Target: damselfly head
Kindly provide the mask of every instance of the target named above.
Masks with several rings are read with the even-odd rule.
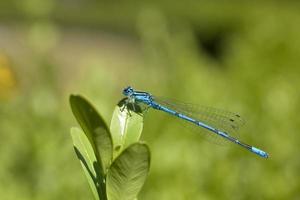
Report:
[[[129,95],[133,94],[134,91],[132,87],[129,86],[127,87],[123,90],[123,95],[127,96],[131,96]]]

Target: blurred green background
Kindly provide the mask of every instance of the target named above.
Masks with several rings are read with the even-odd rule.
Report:
[[[144,200],[233,199],[300,199],[300,159],[299,155],[300,135],[300,102],[300,66],[300,3],[295,1],[188,1],[181,3],[167,0],[149,1],[44,0],[0,1],[0,163],[0,198],[6,200],[93,199],[80,165],[73,151],[69,128],[77,125],[68,105],[68,96],[72,93],[82,94],[90,100],[109,123],[114,106],[122,96],[121,91],[127,85],[159,95],[233,111],[245,116],[247,123],[241,132],[241,139],[268,152],[271,158],[265,160],[234,145],[223,147],[203,141],[201,137],[182,128],[166,114],[150,111],[145,120],[142,139],[149,143],[152,153],[151,173],[138,199]]]

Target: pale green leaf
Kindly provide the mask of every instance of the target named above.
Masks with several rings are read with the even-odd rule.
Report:
[[[114,157],[115,157],[125,148],[134,143],[138,141],[141,135],[143,127],[143,117],[141,113],[135,112],[126,108],[124,108],[124,100],[122,100],[115,108],[112,118],[110,128],[112,134],[114,149]]]
[[[136,198],[143,185],[145,181],[149,171],[150,161],[150,153],[149,149],[147,145],[142,143],[134,143],[124,150],[114,161],[108,171],[106,181],[107,186],[106,187],[107,194],[108,200],[132,200]]]
[[[99,176],[97,171],[99,167],[99,164],[93,150],[93,148],[87,137],[84,132],[77,128],[72,128],[71,131],[72,140],[73,140],[74,149],[78,158],[79,159],[84,171],[91,189],[94,196],[96,200],[100,200],[100,198],[98,194],[100,188],[99,186],[102,181],[103,181],[100,176]]]

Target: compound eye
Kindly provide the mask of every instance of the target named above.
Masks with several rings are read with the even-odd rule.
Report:
[[[123,94],[127,96],[131,94],[132,92],[133,94],[133,90],[130,86],[128,87],[123,90]]]

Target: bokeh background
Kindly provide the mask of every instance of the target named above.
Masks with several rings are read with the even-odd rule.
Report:
[[[300,66],[300,3],[296,1],[190,1],[179,3],[170,0],[148,1],[44,0],[0,1],[0,164],[0,199],[7,200],[93,199],[80,165],[73,151],[69,128],[77,125],[68,104],[68,96],[72,93],[82,94],[93,103],[109,124],[114,105],[122,98],[121,91],[127,85],[156,94],[202,105],[206,105],[233,111],[241,114],[247,122],[241,133],[241,139],[270,153],[270,158],[265,160],[234,145],[223,147],[206,142],[198,135],[189,132],[163,113],[151,112],[146,116],[142,139],[148,143],[152,152],[151,171],[139,198],[145,200],[234,199],[300,199],[300,159],[299,155],[300,135],[300,102]]]

